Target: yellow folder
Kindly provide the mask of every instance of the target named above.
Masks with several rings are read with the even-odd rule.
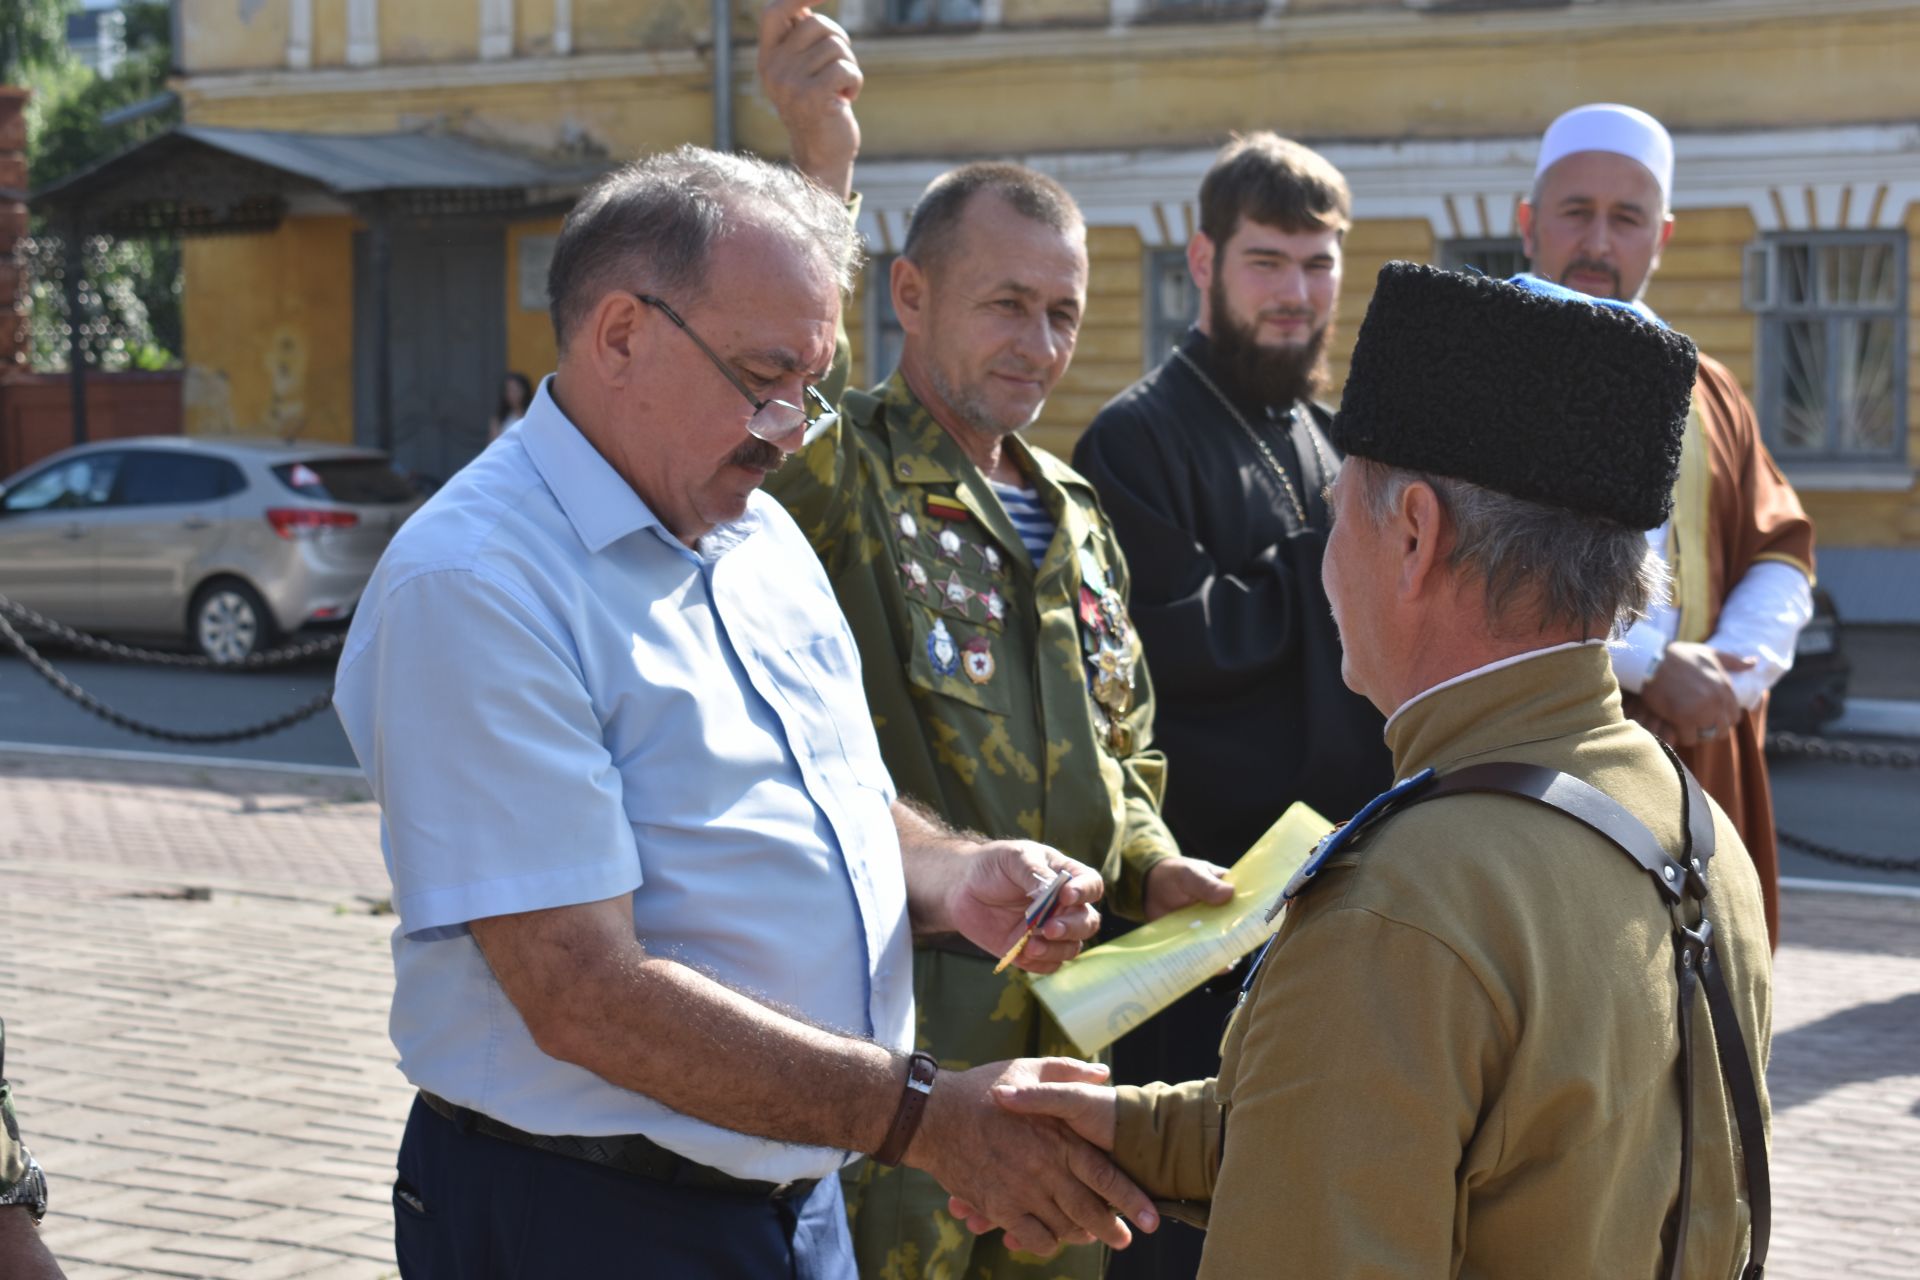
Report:
[[[1280,927],[1285,914],[1265,919],[1291,876],[1334,825],[1305,804],[1295,803],[1226,874],[1236,891],[1233,900],[1219,906],[1196,905],[1176,910],[1113,941],[1087,950],[1053,974],[1031,979],[1031,989],[1084,1055],[1093,1055],[1258,947]]]

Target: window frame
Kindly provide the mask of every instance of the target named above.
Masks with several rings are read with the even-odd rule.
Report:
[[[867,371],[866,386],[877,386],[892,375],[898,363],[898,342],[894,343],[895,358],[884,362],[880,359],[885,332],[903,335],[891,298],[890,277],[893,262],[901,255],[897,252],[870,254],[866,266],[865,297],[862,321],[863,339],[862,358]]]
[[[1762,439],[1780,466],[1792,471],[1817,475],[1911,473],[1910,444],[1908,340],[1911,299],[1908,238],[1903,229],[1882,230],[1770,231],[1748,246],[1742,304],[1755,317],[1754,398]],[[1841,448],[1836,407],[1842,363],[1835,349],[1841,322],[1892,321],[1893,331],[1892,440],[1885,451],[1867,452]],[[1890,248],[1893,255],[1894,300],[1886,304],[1827,304],[1816,296],[1812,302],[1790,303],[1778,298],[1781,250],[1808,248],[1811,279],[1820,280],[1822,250],[1857,245]],[[1826,325],[1824,360],[1825,441],[1819,450],[1790,447],[1782,439],[1785,385],[1784,347],[1788,325],[1806,322]]]
[[[1480,265],[1469,260],[1478,254],[1513,253],[1522,272],[1528,267],[1523,238],[1516,234],[1509,236],[1481,236],[1455,237],[1439,240],[1437,247],[1437,265],[1445,270],[1459,272],[1470,267],[1476,271],[1481,271]]]
[[[903,21],[896,18],[896,7],[908,3],[912,0],[873,0],[878,12],[872,29],[878,33],[895,34],[953,33],[977,32],[990,26],[990,0],[974,0],[977,15],[970,21],[944,21],[937,16],[940,0],[930,0],[935,16],[924,22]]]
[[[1150,371],[1167,358],[1171,348],[1178,345],[1198,318],[1199,293],[1191,278],[1186,245],[1147,247],[1142,254],[1142,325],[1143,369]],[[1179,272],[1187,281],[1191,304],[1185,319],[1178,322],[1163,319],[1157,287],[1162,277],[1162,264],[1177,261]]]

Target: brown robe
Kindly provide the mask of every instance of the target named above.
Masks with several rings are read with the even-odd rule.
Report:
[[[1679,641],[1705,642],[1713,633],[1726,597],[1756,562],[1781,560],[1814,577],[1814,529],[1797,496],[1763,445],[1752,406],[1726,367],[1702,353],[1695,397],[1700,440],[1687,442],[1691,449],[1704,444],[1705,474],[1684,464],[1676,492],[1669,558],[1676,572],[1675,600],[1681,609]],[[1684,762],[1732,819],[1761,877],[1769,935],[1776,947],[1779,939],[1778,854],[1764,746],[1767,699],[1763,700],[1723,738],[1677,749]],[[1690,579],[1689,566],[1696,578],[1703,559],[1707,573],[1704,593]],[[1637,710],[1638,698],[1628,699],[1629,711]],[[1694,599],[1703,607],[1687,608]]]

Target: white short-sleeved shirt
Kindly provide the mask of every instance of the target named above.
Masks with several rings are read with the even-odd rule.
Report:
[[[636,1133],[737,1176],[778,1181],[828,1175],[847,1154],[747,1137],[696,1120],[539,1051],[466,928],[471,919],[633,895],[635,932],[650,953],[679,960],[807,1019],[902,1050],[912,1043],[911,947],[892,790],[866,706],[855,643],[815,554],[779,504],[756,492],[743,519],[704,538],[697,553],[678,542],[554,404],[548,380],[517,430],[456,475],[396,536],[365,591],[340,662],[334,703],[382,809],[383,848],[394,888],[396,989],[390,1027],[404,1073],[416,1085],[532,1133],[590,1135]]]

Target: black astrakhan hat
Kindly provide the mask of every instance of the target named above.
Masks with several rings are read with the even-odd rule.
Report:
[[[1342,451],[1389,465],[1462,480],[1523,499],[1650,530],[1667,519],[1698,364],[1693,342],[1621,303],[1591,298],[1530,277],[1515,283],[1392,261],[1382,269],[1357,341],[1331,438]]]

